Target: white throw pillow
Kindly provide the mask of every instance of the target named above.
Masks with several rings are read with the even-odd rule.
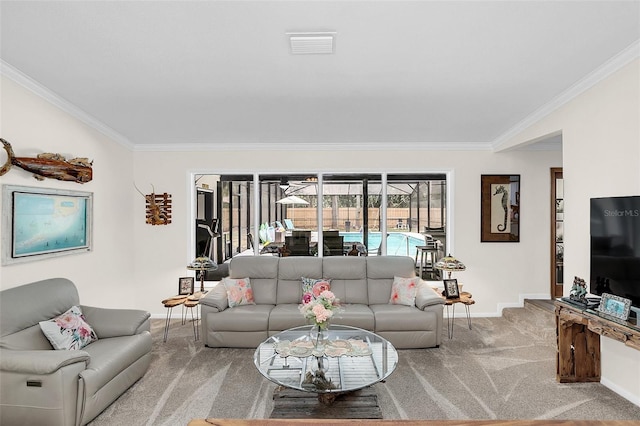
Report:
[[[40,328],[56,350],[79,350],[98,339],[96,334],[92,328],[86,321],[79,307],[74,305],[69,310],[57,317],[50,320],[39,322]]]
[[[228,304],[230,308],[243,305],[255,305],[254,298],[249,278],[233,279],[226,277],[221,280],[227,292]]]
[[[420,277],[405,278],[394,276],[391,295],[389,303],[392,304],[399,304],[403,305],[414,306],[417,290],[420,284]]]

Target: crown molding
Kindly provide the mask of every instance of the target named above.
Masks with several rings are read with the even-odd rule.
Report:
[[[514,148],[513,151],[562,151],[562,142],[547,141],[543,142],[539,142],[534,144],[530,144],[521,148],[517,147]]]
[[[562,131],[557,131],[539,137],[513,147],[506,148],[501,152],[520,151],[562,151],[563,146]]]
[[[494,140],[491,145],[494,151],[499,151],[510,148],[504,146],[509,140],[532,125],[558,109],[577,97],[622,68],[634,60],[640,57],[640,39],[636,41],[592,72],[528,116]]]
[[[319,143],[301,142],[273,143],[275,142],[251,143],[208,143],[187,142],[183,143],[149,144],[139,144],[134,147],[134,151],[139,152],[196,152],[219,151],[260,151],[264,150],[277,151],[351,151],[355,150],[364,151],[492,151],[492,145],[487,142],[371,142],[364,143],[352,142]]]
[[[0,74],[8,78],[52,104],[80,121],[115,141],[129,150],[133,150],[135,146],[130,140],[102,122],[79,108],[73,104],[6,62],[0,58]]]

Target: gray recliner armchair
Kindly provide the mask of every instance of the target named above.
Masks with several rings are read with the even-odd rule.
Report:
[[[84,425],[93,419],[146,373],[150,363],[152,343],[150,332],[149,313],[141,310],[99,308],[80,305],[77,289],[71,281],[63,278],[54,278],[0,291],[0,425]],[[49,320],[63,314],[73,306],[79,306],[87,322],[94,330],[99,339],[78,350],[55,350],[40,328],[39,322]]]

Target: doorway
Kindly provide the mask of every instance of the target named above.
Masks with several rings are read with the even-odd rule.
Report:
[[[550,257],[550,284],[551,288],[550,293],[552,298],[563,297],[564,271],[563,263],[564,259],[564,197],[563,174],[562,168],[550,168],[551,196],[551,213],[550,222],[551,226]]]

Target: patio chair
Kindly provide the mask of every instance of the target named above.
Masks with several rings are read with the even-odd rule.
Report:
[[[344,253],[344,245],[343,241],[344,237],[339,235],[338,231],[323,231],[323,252],[324,256],[342,256]]]
[[[285,243],[290,252],[290,256],[310,256],[310,247],[311,231],[296,231],[293,235],[285,237]]]

